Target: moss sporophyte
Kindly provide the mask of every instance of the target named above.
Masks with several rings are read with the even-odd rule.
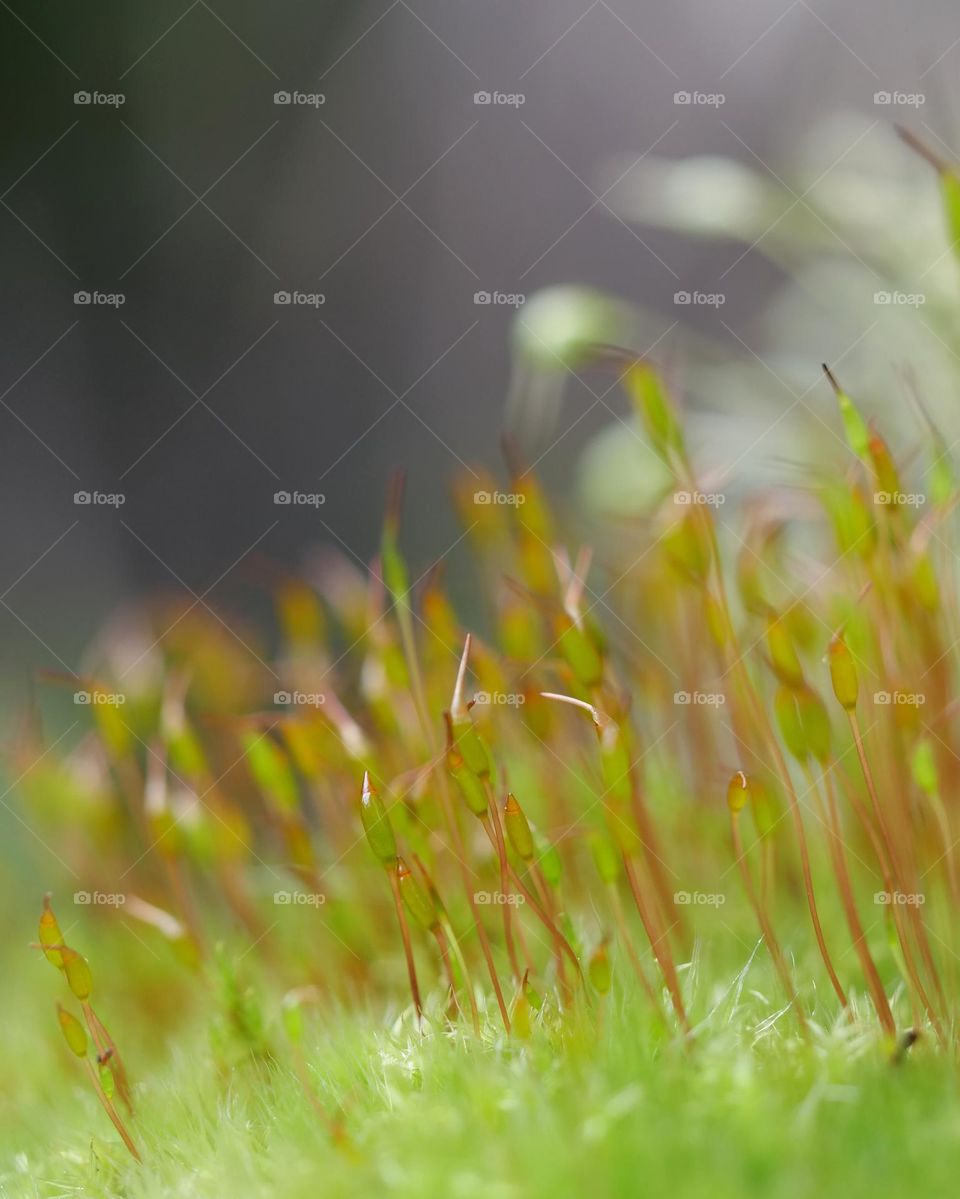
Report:
[[[626,1006],[656,1029],[657,1047],[702,1042],[717,1010],[701,975],[711,951],[758,945],[771,1003],[800,1046],[836,1026],[899,1061],[917,1036],[953,1055],[957,1038],[958,816],[956,484],[949,442],[915,396],[925,471],[897,447],[841,368],[815,374],[833,423],[835,463],[796,488],[749,494],[723,511],[707,501],[675,388],[654,360],[613,346],[577,344],[576,363],[616,372],[614,382],[660,473],[640,519],[558,513],[544,484],[510,443],[503,483],[482,469],[453,483],[469,566],[452,586],[449,568],[409,565],[400,475],[391,482],[378,552],[363,565],[332,553],[317,570],[268,574],[274,618],[250,651],[206,606],[149,608],[122,712],[100,700],[121,691],[113,672],[132,650],[104,636],[84,683],[83,740],[47,745],[32,712],[15,753],[32,827],[49,840],[64,834],[71,872],[94,881],[75,895],[79,916],[61,926],[48,898],[40,913],[37,951],[60,976],[59,1026],[70,1057],[82,1061],[99,1102],[132,1156],[151,1156],[119,1049],[98,1012],[125,1023],[124,980],[81,954],[93,921],[123,921],[208,1001],[219,1011],[211,1054],[221,1071],[290,1069],[303,1098],[335,1143],[349,1145],[350,1103],[326,1095],[304,1053],[309,1014],[335,1004],[388,1010],[393,1031],[421,1050],[442,1036],[472,1063],[470,1044],[521,1056],[542,1042],[563,1053],[599,1043],[613,1013]],[[931,154],[953,229],[959,213],[956,169]],[[283,979],[282,1012],[246,978]],[[76,688],[77,678],[46,674],[45,683]],[[910,503],[927,478],[931,504]],[[221,943],[244,938],[235,957]],[[470,497],[508,495],[504,505]]]

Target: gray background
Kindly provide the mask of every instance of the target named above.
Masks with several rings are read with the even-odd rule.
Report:
[[[409,470],[406,537],[418,572],[459,536],[446,489],[461,461],[495,463],[509,373],[509,310],[474,305],[477,289],[526,292],[560,282],[587,282],[661,309],[672,322],[677,284],[705,286],[742,251],[734,244],[706,248],[665,233],[626,226],[598,201],[600,168],[613,156],[721,154],[772,161],[817,118],[846,106],[871,114],[877,87],[926,90],[928,116],[951,141],[950,81],[960,58],[960,12],[945,3],[719,0],[384,0],[349,3],[160,0],[84,5],[0,0],[4,88],[0,224],[4,270],[0,387],[0,641],[8,647],[8,687],[37,665],[73,667],[84,640],[118,598],[159,586],[186,586],[216,603],[247,604],[244,564],[257,552],[294,564],[311,544],[340,541],[362,560],[375,550],[386,474],[396,464]],[[735,328],[755,312],[776,280],[760,255],[749,255],[728,280],[724,320]],[[561,487],[582,445],[610,416],[600,408],[578,423],[540,466]],[[280,488],[324,492],[321,510],[276,509],[271,496]],[[681,89],[725,92],[722,110],[677,107],[672,94]],[[127,495],[124,508],[77,508],[72,493],[93,488]],[[80,289],[125,293],[122,309],[77,307],[72,296]],[[322,309],[277,307],[275,290],[324,293]],[[76,106],[72,96],[82,89],[125,94],[122,108]],[[560,430],[578,421],[590,396],[575,382],[566,396]],[[320,108],[275,106],[274,91],[323,92]],[[524,94],[523,107],[475,105],[476,90]]]

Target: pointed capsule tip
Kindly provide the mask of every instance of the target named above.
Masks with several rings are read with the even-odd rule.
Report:
[[[830,368],[826,363],[822,363],[822,369],[835,394],[840,394],[841,389],[836,377]]]
[[[749,797],[749,784],[746,776],[742,769],[736,771],[731,778],[727,790],[727,802],[731,813],[734,817],[743,809]]]
[[[458,668],[450,710],[452,719],[456,721],[462,720],[467,716],[468,708],[464,701],[464,691],[470,651],[472,643],[472,635],[467,632],[464,645]]]

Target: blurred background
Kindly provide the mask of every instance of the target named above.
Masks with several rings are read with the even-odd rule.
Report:
[[[899,0],[672,0],[300,0],[67,4],[0,0],[4,88],[0,223],[5,277],[0,372],[0,637],[8,665],[2,685],[13,696],[38,666],[75,670],[90,634],[122,599],[162,586],[243,610],[251,561],[298,565],[316,545],[331,544],[360,564],[375,552],[389,470],[404,466],[408,476],[404,538],[417,574],[448,553],[455,587],[461,529],[449,501],[451,477],[478,464],[498,468],[505,427],[558,493],[598,509],[642,503],[647,460],[614,377],[581,366],[574,349],[582,337],[616,340],[665,363],[689,411],[707,474],[750,480],[813,454],[827,467],[840,451],[833,407],[818,368],[828,358],[873,412],[885,405],[905,440],[918,430],[905,396],[904,367],[954,441],[957,346],[945,305],[956,284],[932,169],[896,139],[897,120],[947,158],[959,144],[954,76],[960,57],[960,14],[950,0],[929,0],[911,15]],[[275,504],[277,491],[324,497],[312,503]]]

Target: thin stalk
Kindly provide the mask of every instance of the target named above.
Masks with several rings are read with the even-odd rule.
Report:
[[[834,990],[842,1006],[846,1009],[848,1002],[827,947],[816,901],[808,847],[799,801],[785,761],[773,730],[764,714],[762,725],[772,752],[778,773],[784,783],[796,834],[805,894],[809,912],[820,954]]]
[[[672,904],[669,883],[664,869],[665,858],[661,850],[653,819],[640,791],[632,762],[625,774],[613,784],[607,787],[600,799],[615,788],[617,783],[624,780],[628,781],[630,793],[630,805],[644,853],[654,884],[657,906],[665,920],[674,915],[672,926],[677,926],[678,936],[682,941],[685,933],[683,920]],[[542,691],[541,697],[562,702],[582,710],[590,716],[598,735],[602,736],[604,728],[615,728],[618,737],[624,737],[622,726],[595,704],[562,693]]]
[[[456,979],[451,963],[449,945],[442,925],[438,923],[432,931],[436,940],[445,976],[450,989],[454,1004],[459,1013],[464,1014],[457,994]]]
[[[760,849],[761,860],[760,867],[760,899],[766,907],[769,903],[774,886],[775,856],[774,844],[771,837],[764,837]]]
[[[452,808],[446,773],[439,771],[439,788],[444,819],[454,843],[454,855],[457,859],[466,895],[506,1032],[510,1033],[510,1020],[486,931],[479,914],[465,863],[465,848]],[[402,602],[395,601],[404,654],[413,684],[415,706],[425,741],[432,755],[436,756],[436,745],[430,721],[409,606],[409,596],[404,596]],[[393,522],[398,521],[399,494],[398,485],[394,483],[388,511]]]
[[[622,854],[626,873],[638,911],[667,987],[676,1014],[685,1033],[690,1034],[691,1028],[683,1001],[678,978],[668,942],[655,926],[632,862],[625,850]]]
[[[943,846],[943,852],[941,856],[944,863],[945,874],[954,905],[954,910],[960,909],[960,881],[957,874],[955,846],[955,840],[950,829],[948,816],[942,800],[938,792],[926,796],[934,813]]]
[[[446,940],[462,973],[471,1011],[471,1017],[475,1035],[480,1036],[479,1012],[470,972],[461,950],[459,943],[447,919],[441,915],[441,922],[445,929]]]
[[[389,866],[385,868],[389,879],[404,948],[410,988],[416,1012],[418,1024],[422,1021],[422,1005],[411,941],[406,915],[404,910],[395,868]]]
[[[803,1036],[809,1036],[809,1029],[803,1007],[773,928],[765,909],[759,901],[747,863],[739,826],[738,812],[731,812],[731,826],[734,852],[749,900],[753,908],[775,967],[790,1001],[794,1008]]]
[[[480,1032],[479,1021],[479,1014],[472,975],[459,945],[459,941],[453,928],[438,889],[420,857],[414,852],[413,859],[435,903],[439,922],[444,934],[444,943],[452,953],[461,971],[471,1010],[471,1015],[475,1033],[479,1036]]]
[[[628,926],[620,894],[615,882],[609,882],[607,887],[620,937],[628,956],[635,974],[654,1006],[655,1010],[660,1013],[660,1003],[653,986],[644,970]]]
[[[96,1071],[89,1059],[84,1059],[84,1063],[93,1086],[100,1102],[131,1155],[141,1165],[143,1160],[114,1105],[107,1096],[103,1089]]]
[[[825,813],[827,817],[828,841],[842,903],[855,950],[860,961],[877,1014],[885,1033],[892,1038],[896,1036],[896,1025],[876,966],[870,951],[856,905],[847,864],[838,810],[829,774],[822,769],[821,781],[826,797]],[[819,796],[812,770],[809,774],[811,788]]]
[[[515,884],[534,913],[556,940],[558,945],[575,967],[579,977],[583,981],[583,971],[576,953],[568,940],[560,928],[521,879],[515,869],[511,865],[511,875]]]
[[[731,666],[740,679],[742,689],[756,724],[773,757],[775,768],[786,791],[797,840],[806,899],[820,954],[832,985],[842,1006],[846,1009],[847,999],[832,962],[826,943],[817,907],[810,865],[808,847],[797,795],[775,733],[743,661],[738,638],[732,620],[725,588],[718,568],[718,590],[721,610],[730,640],[733,659]],[[719,553],[712,521],[708,521],[712,547],[718,562]]]
[[[492,794],[492,789],[488,783],[486,788],[488,796],[488,810],[486,816],[481,818],[487,833],[495,846],[498,859],[500,875],[500,888],[503,899],[502,907],[503,911],[502,916],[505,940],[515,982],[519,983],[522,978],[522,972],[519,965],[512,927],[512,906],[507,900],[509,896],[509,869],[502,832],[496,810],[496,802]]]
[[[454,842],[454,855],[457,860],[465,893],[477,931],[482,951],[500,1011],[505,1030],[510,1033],[510,1019],[486,930],[478,910],[465,862],[465,848],[460,830],[451,807],[449,792],[447,788],[445,774],[440,771],[440,788],[441,806],[447,828]]]
[[[538,863],[534,861],[530,870],[530,875],[533,881],[534,888],[545,912],[550,916],[551,921],[555,923],[555,910],[552,903],[549,888]],[[565,999],[572,997],[564,966],[564,954],[559,931],[553,937],[553,952],[558,980],[560,984],[562,994]]]
[[[841,777],[849,801],[872,846],[881,870],[885,892],[892,895],[898,888],[885,844],[846,773],[841,771]],[[913,1021],[917,1026],[921,1021],[921,1013],[927,1005],[921,998],[924,989],[918,985],[907,938],[907,931],[903,925],[899,909],[895,905],[892,913],[894,924],[901,950],[897,963],[906,983],[913,1010]],[[911,969],[906,965],[909,958]]]
[[[820,953],[834,989],[844,1010],[848,1005],[847,997],[833,965],[826,943],[815,899],[808,847],[796,796],[791,786],[789,794],[791,810],[793,814],[797,833],[803,879],[808,906]]]
[[[583,980],[583,973],[582,968],[575,952],[567,939],[548,913],[540,904],[530,890],[523,882],[515,868],[508,861],[509,873],[515,885],[531,908],[534,913],[552,935],[577,969],[579,977]],[[493,846],[495,842],[494,835],[486,822],[481,822]]]
[[[134,1114],[128,1079],[122,1058],[112,1038],[88,1001],[81,1001],[81,1007],[84,1018],[100,1057],[113,1063],[110,1070],[114,1077],[117,1089],[130,1115]]]
[[[858,757],[878,826],[885,841],[895,890],[905,895],[907,891],[901,876],[897,857],[879,799],[872,772],[866,754],[859,722],[855,709],[847,709]],[[940,1040],[945,1043],[942,1027],[936,1012],[924,988],[908,945],[905,933],[901,933],[901,942],[905,963],[912,983],[923,1004]],[[908,903],[907,907],[921,953],[943,1003],[941,984],[936,972],[917,905]],[[899,904],[895,902],[897,895],[891,894],[891,906],[899,928]]]

